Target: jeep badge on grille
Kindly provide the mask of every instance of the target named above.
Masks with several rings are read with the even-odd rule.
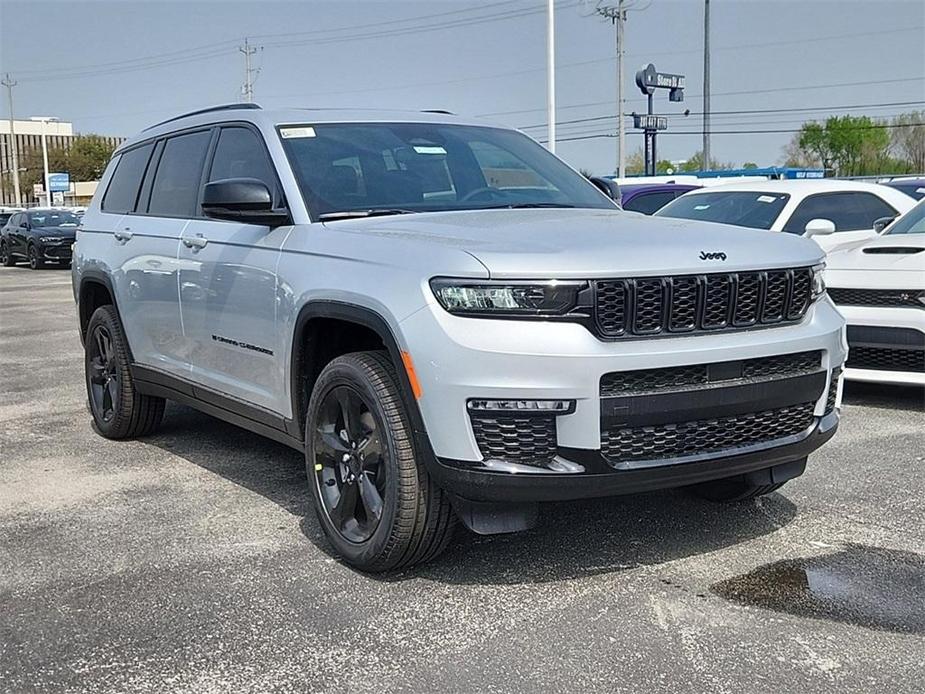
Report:
[[[699,258],[702,260],[718,260],[725,261],[727,258],[726,254],[722,252],[709,252],[701,251]]]

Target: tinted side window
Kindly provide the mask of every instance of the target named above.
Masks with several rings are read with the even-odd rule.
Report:
[[[231,178],[255,178],[264,182],[272,193],[276,187],[275,177],[267,157],[263,143],[259,140],[258,135],[248,128],[233,127],[221,129],[211,168],[209,181],[214,181]]]
[[[112,178],[102,201],[102,210],[107,212],[126,213],[134,210],[140,185],[146,169],[153,147],[153,143],[123,153],[118,162]]]
[[[181,217],[193,217],[198,216],[199,191],[203,165],[211,136],[209,130],[172,137],[167,140],[154,179],[148,210],[148,214]]]
[[[640,194],[632,198],[627,204],[623,206],[624,210],[640,212],[649,216],[675,198],[675,193],[667,191]]]
[[[783,230],[791,233],[802,234],[807,223],[813,219],[819,218],[831,220],[834,224],[837,232],[871,229],[875,220],[881,217],[896,215],[896,211],[877,197],[869,193],[861,192],[842,192],[840,193],[820,194],[809,197],[799,204]]]

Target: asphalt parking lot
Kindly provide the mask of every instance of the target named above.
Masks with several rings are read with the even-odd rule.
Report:
[[[2,268],[0,274],[0,688],[4,692],[281,692],[285,691],[468,692],[912,692],[925,690],[925,413],[921,389],[848,386],[840,433],[811,459],[807,473],[775,495],[737,507],[713,506],[675,491],[548,507],[538,528],[526,534],[478,538],[460,530],[450,550],[430,565],[387,578],[358,574],[333,558],[315,520],[298,453],[183,407],[171,406],[160,434],[144,441],[112,443],[92,433],[84,400],[82,354],[67,271]]]

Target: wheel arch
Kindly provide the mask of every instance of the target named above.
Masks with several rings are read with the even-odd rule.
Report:
[[[105,273],[94,271],[85,271],[81,277],[77,294],[77,301],[80,337],[83,344],[86,337],[87,328],[91,317],[94,311],[101,306],[109,304],[113,307],[121,324],[121,317],[111,279]],[[131,348],[128,344],[129,352],[131,357]]]
[[[393,363],[398,377],[401,394],[406,403],[419,452],[430,451],[429,444],[421,415],[396,336],[388,321],[378,312],[373,309],[355,304],[329,300],[316,300],[308,303],[301,308],[294,325],[293,338],[290,353],[290,389],[293,423],[299,436],[304,436],[304,421],[310,387],[313,383],[308,342],[312,336],[312,330],[327,321],[348,326],[356,326],[377,338]]]

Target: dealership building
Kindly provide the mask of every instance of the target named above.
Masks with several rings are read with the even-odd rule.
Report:
[[[21,182],[21,200],[15,200],[13,180],[13,142],[10,119],[0,119],[0,206],[27,206],[37,204],[41,199],[31,187],[27,187]],[[30,120],[14,120],[13,129],[21,181],[24,168],[33,151],[41,154],[43,123]],[[68,149],[73,141],[78,136],[74,131],[72,123],[61,121],[55,121],[44,124],[48,150]],[[86,204],[96,188],[96,182],[75,182],[71,181],[70,190],[64,194],[65,204]],[[121,143],[124,138],[103,136],[103,139],[111,143],[114,147]]]

